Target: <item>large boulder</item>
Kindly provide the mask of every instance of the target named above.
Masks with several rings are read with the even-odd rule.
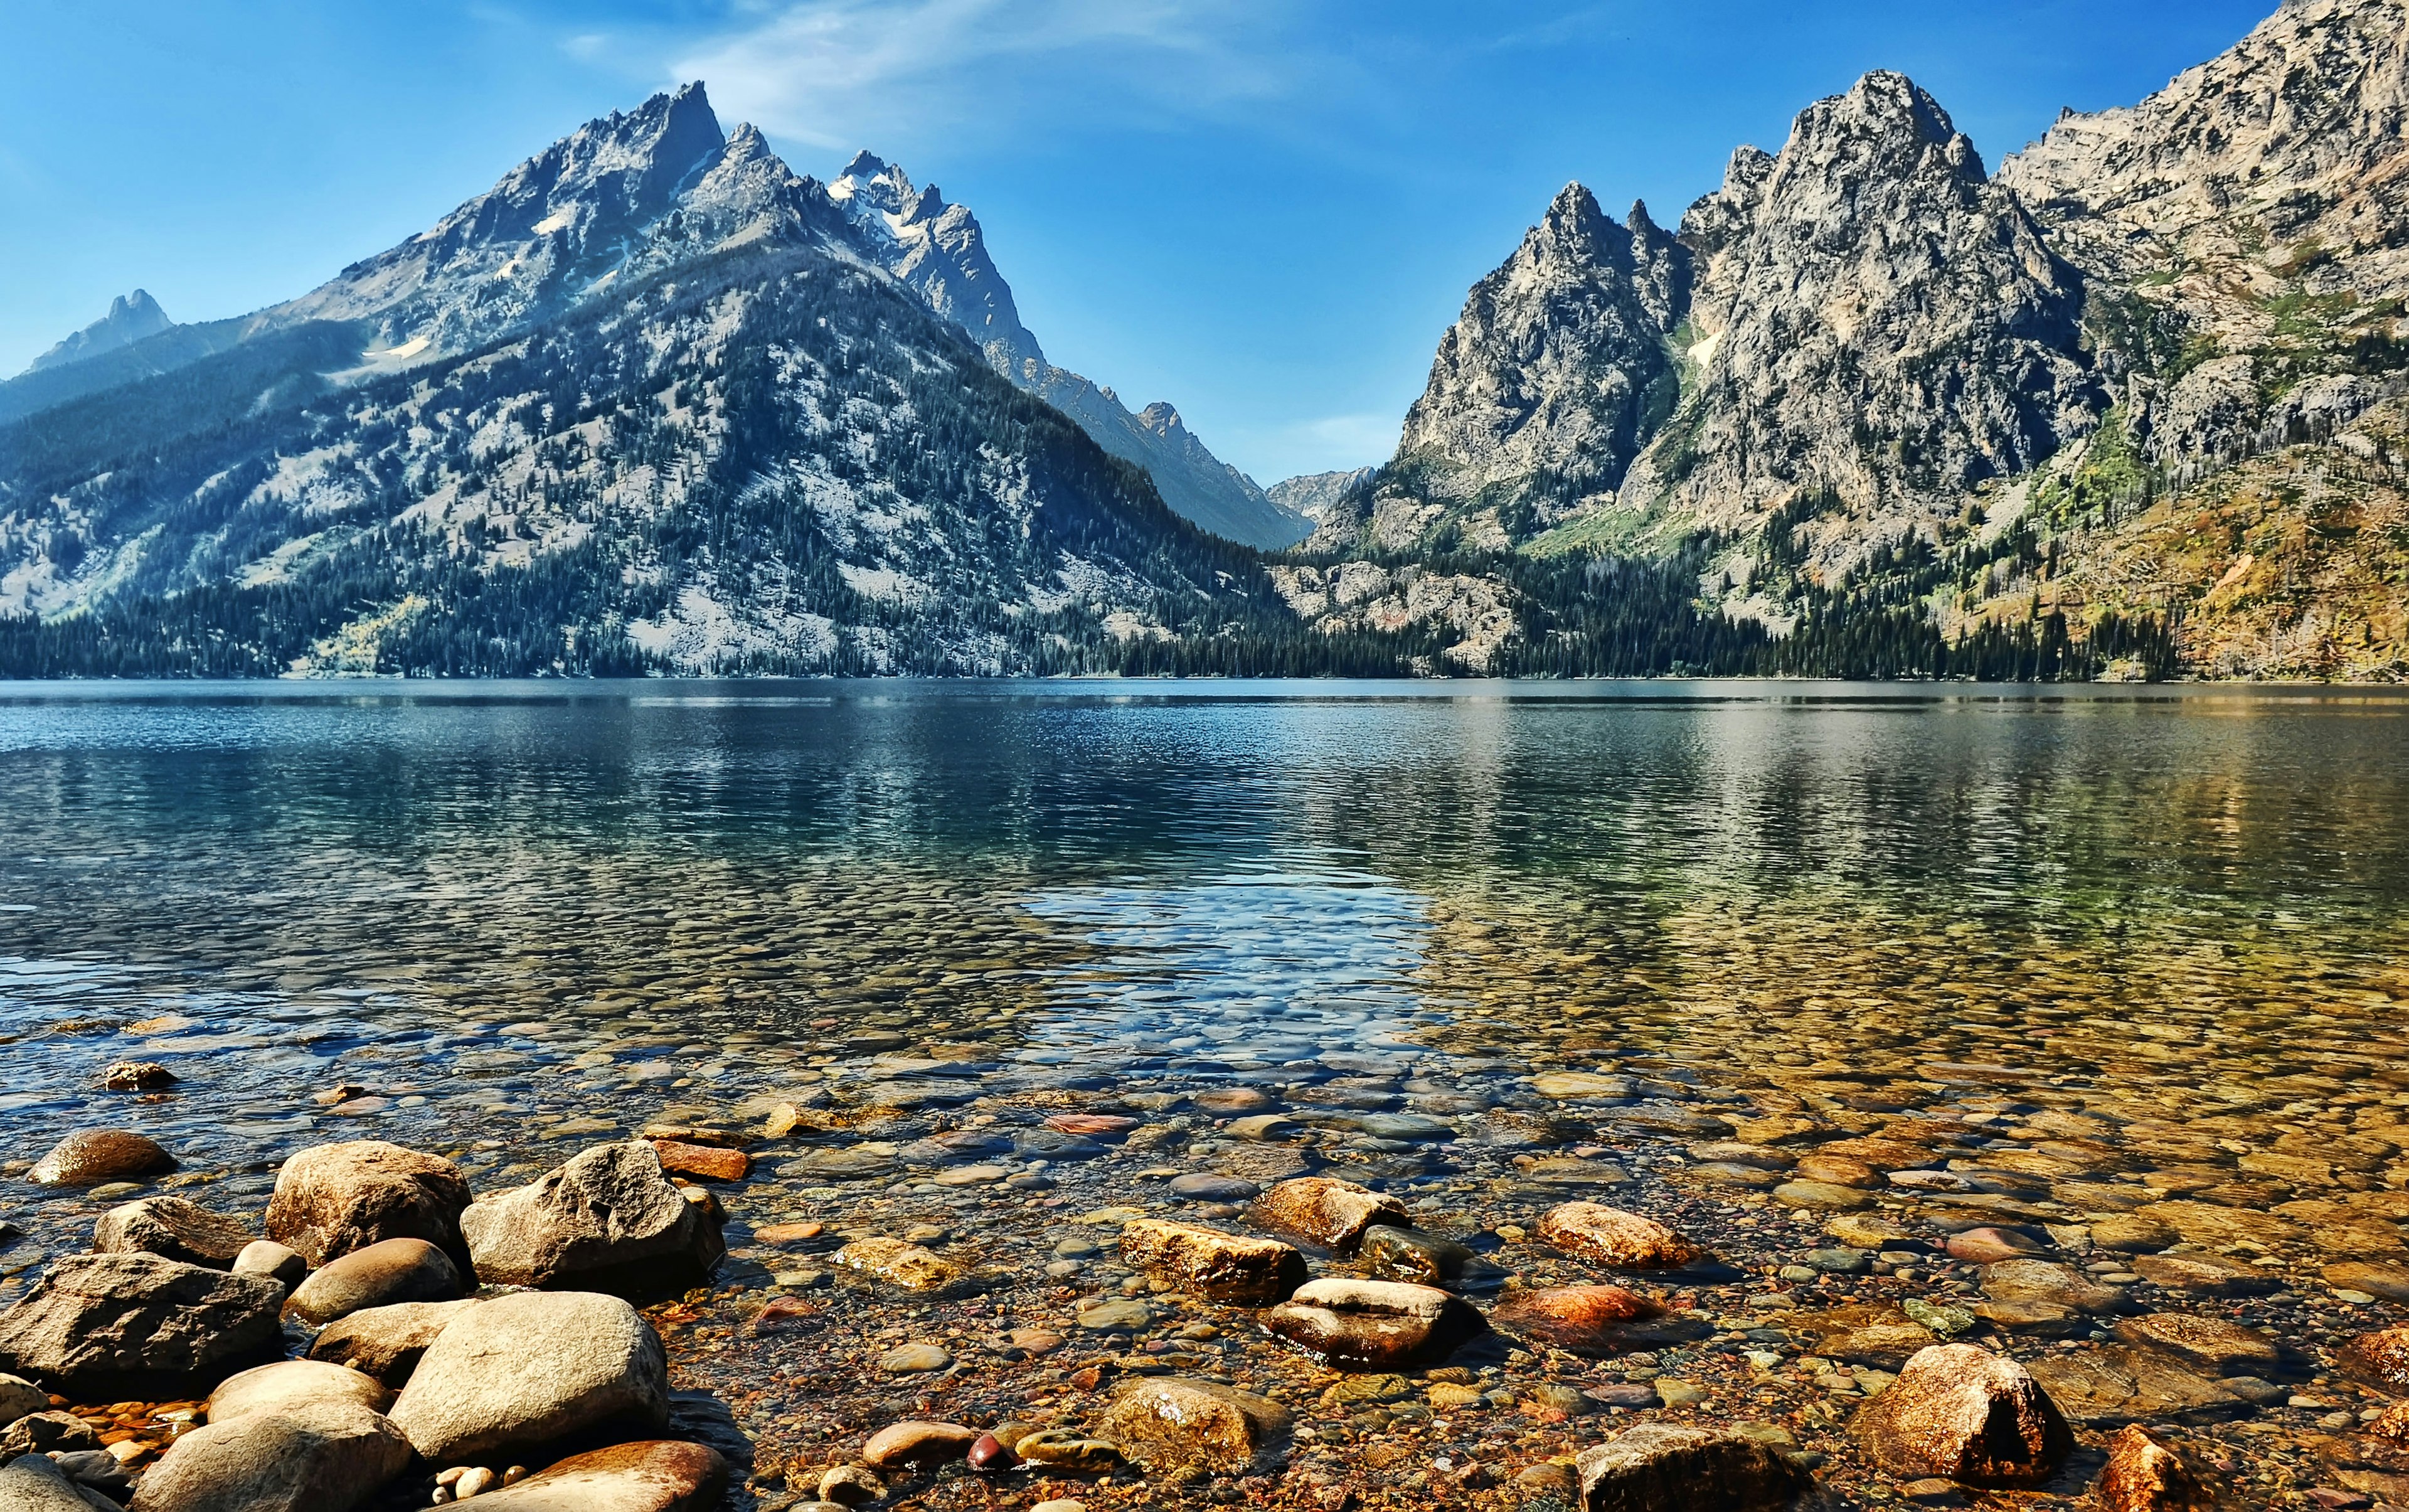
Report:
[[[451,1161],[383,1142],[363,1141],[306,1148],[288,1159],[281,1170],[267,1217],[267,1236],[297,1252],[314,1266],[393,1238],[415,1238],[437,1246],[464,1266],[469,1258],[459,1230],[460,1214],[471,1198],[463,1174]]]
[[[96,1501],[79,1489],[53,1460],[43,1454],[30,1453],[17,1457],[0,1467],[0,1507],[8,1512],[99,1512]]]
[[[1637,1271],[1681,1269],[1701,1258],[1702,1250],[1658,1222],[1637,1215],[1594,1202],[1576,1202],[1561,1204],[1544,1215],[1538,1226],[1540,1238],[1565,1253],[1612,1270]]]
[[[325,1402],[250,1412],[181,1435],[139,1482],[130,1512],[348,1512],[371,1498],[410,1463],[411,1445],[390,1420],[354,1403]]]
[[[725,1250],[717,1224],[666,1178],[654,1147],[641,1140],[590,1148],[528,1186],[486,1197],[462,1214],[461,1224],[478,1276],[487,1284],[596,1290],[638,1297],[672,1293],[704,1282]]]
[[[358,1405],[382,1414],[392,1404],[393,1392],[373,1378],[358,1371],[321,1361],[286,1360],[257,1367],[228,1378],[212,1392],[205,1404],[205,1418],[211,1422],[224,1421],[254,1411],[279,1411],[302,1406],[330,1404]]]
[[[1378,1224],[1409,1229],[1412,1220],[1396,1199],[1336,1178],[1308,1176],[1279,1182],[1262,1197],[1248,1215],[1252,1222],[1313,1246],[1338,1253],[1350,1253],[1359,1246],[1365,1231]]]
[[[230,1269],[237,1257],[256,1238],[236,1218],[214,1213],[180,1197],[161,1196],[127,1203],[108,1211],[95,1224],[94,1248],[100,1253],[148,1253],[188,1263],[221,1270]]]
[[[423,1458],[448,1465],[500,1449],[537,1447],[603,1426],[639,1433],[657,1433],[669,1421],[669,1394],[665,1351],[652,1327],[624,1299],[589,1292],[523,1292],[484,1301],[449,1324],[426,1352],[392,1410],[393,1418]]]
[[[472,1299],[454,1302],[401,1303],[355,1311],[325,1329],[314,1339],[308,1353],[310,1360],[341,1365],[365,1374],[397,1391],[405,1386],[424,1355],[448,1325],[480,1304]]]
[[[1277,1241],[1236,1236],[1201,1227],[1153,1219],[1136,1219],[1124,1226],[1119,1242],[1120,1256],[1129,1265],[1200,1296],[1225,1303],[1263,1303],[1285,1299],[1308,1278],[1304,1258],[1295,1248]]]
[[[1582,1512],[1782,1512],[1810,1488],[1811,1476],[1765,1445],[1734,1432],[1672,1424],[1647,1424],[1583,1452],[1576,1462]]]
[[[1113,1395],[1098,1433],[1131,1461],[1152,1473],[1195,1469],[1225,1475],[1264,1474],[1275,1468],[1289,1446],[1291,1425],[1289,1411],[1268,1398],[1212,1382],[1152,1376],[1125,1383]]]
[[[96,1130],[73,1132],[62,1140],[29,1170],[28,1178],[36,1184],[71,1187],[94,1187],[119,1181],[130,1180],[173,1170],[176,1163],[166,1150],[146,1136],[122,1130]]]
[[[1301,1286],[1289,1301],[1262,1314],[1262,1327],[1337,1369],[1388,1371],[1436,1363],[1487,1327],[1478,1310],[1441,1289],[1405,1283],[1327,1278]]]
[[[282,1353],[279,1317],[283,1292],[273,1281],[232,1274],[146,1254],[76,1255],[58,1260],[31,1293],[0,1314],[0,1366],[86,1402],[162,1401],[204,1392],[227,1375]]]
[[[1940,1477],[1980,1486],[2034,1485],[2053,1475],[2073,1447],[2070,1429],[2044,1390],[2018,1362],[1969,1344],[1927,1346],[1911,1359],[1894,1384],[1862,1408],[1851,1421],[1851,1431],[1881,1466],[1907,1479]]]
[[[731,1475],[728,1461],[708,1447],[685,1441],[655,1440],[624,1444],[569,1458],[515,1485],[477,1496],[481,1512],[711,1512],[719,1506]]]
[[[362,1310],[409,1303],[436,1303],[458,1300],[464,1289],[459,1273],[442,1249],[420,1239],[393,1239],[345,1254],[312,1274],[291,1294],[287,1311],[310,1325],[323,1326]]]

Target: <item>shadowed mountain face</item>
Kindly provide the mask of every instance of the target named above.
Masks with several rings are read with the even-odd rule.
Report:
[[[59,368],[114,352],[166,330],[175,324],[145,290],[137,289],[114,300],[103,318],[54,345],[33,360],[25,371],[32,373]]]
[[[1801,113],[1779,152],[1739,148],[1720,188],[1691,206],[1667,251],[1640,212],[1618,227],[1579,185],[1566,189],[1505,265],[1476,286],[1440,348],[1394,460],[1324,512],[1310,547],[1334,556],[1501,554],[1480,590],[1544,627],[1518,562],[1598,555],[1691,575],[1695,608],[1765,627],[1797,666],[1829,666],[1842,640],[1845,668],[1951,667],[1950,645],[2027,636],[2110,640],[2146,621],[2171,649],[2152,669],[2297,675],[2409,676],[2409,545],[2402,544],[2409,296],[2409,10],[2398,0],[2296,0],[2237,46],[2136,107],[2067,119],[1993,176],[1934,98],[1899,75],[1878,72]]]

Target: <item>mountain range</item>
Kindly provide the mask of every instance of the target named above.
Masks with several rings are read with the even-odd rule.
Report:
[[[1776,151],[1746,147],[1669,231],[1637,205],[1618,221],[1574,182],[1464,303],[1386,464],[1261,486],[1214,457],[1166,404],[1141,409],[1046,359],[968,209],[867,152],[825,184],[791,172],[750,126],[724,135],[699,84],[586,125],[422,234],[290,302],[233,321],[178,326],[139,295],[0,388],[0,669],[21,672],[1277,671],[2397,678],[2409,671],[2409,340],[2408,0],[2291,0],[2233,49],[2133,108],[2066,117],[1994,172],[1927,92],[1887,71],[1803,110]]]

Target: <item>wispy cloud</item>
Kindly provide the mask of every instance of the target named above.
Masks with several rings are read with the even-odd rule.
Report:
[[[1100,116],[1132,128],[1219,114],[1294,91],[1300,73],[1280,46],[1284,9],[1262,0],[801,0],[740,13],[731,28],[694,44],[673,59],[673,75],[706,79],[724,116],[750,120],[773,135],[834,150],[970,127],[1009,131],[1072,118],[1092,125]]]

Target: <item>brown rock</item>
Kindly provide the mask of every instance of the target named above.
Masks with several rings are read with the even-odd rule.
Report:
[[[1582,1453],[1578,1459],[1579,1505],[1585,1512],[1782,1512],[1811,1487],[1811,1476],[1765,1445],[1734,1432],[1657,1422],[1636,1428]]]
[[[1825,1131],[1825,1127],[1811,1120],[1795,1116],[1778,1116],[1759,1118],[1733,1120],[1733,1141],[1751,1145],[1767,1145],[1790,1144],[1811,1139]]]
[[[1153,1219],[1136,1219],[1123,1227],[1118,1246],[1123,1262],[1182,1289],[1221,1303],[1267,1303],[1285,1299],[1308,1278],[1303,1255],[1288,1245],[1270,1240],[1244,1238],[1204,1228]]]
[[[723,1182],[742,1182],[751,1174],[751,1157],[741,1150],[657,1139],[650,1141],[665,1172],[704,1180]]]
[[[0,1433],[0,1464],[23,1454],[74,1453],[100,1448],[98,1433],[87,1423],[71,1412],[54,1411],[31,1412],[17,1418]]]
[[[2207,1254],[2136,1255],[2128,1262],[2132,1272],[2158,1287],[2207,1297],[2231,1297],[2260,1294],[2276,1289],[2280,1280],[2259,1269]]]
[[[1903,1477],[1940,1476],[1969,1484],[1997,1486],[2034,1485],[2053,1475],[2072,1448],[2072,1434],[2050,1397],[2016,1361],[1970,1345],[1938,1345],[1924,1349],[1910,1361],[1894,1384],[1855,1414],[1849,1429],[1882,1467]]]
[[[95,1225],[94,1248],[100,1253],[140,1252],[224,1271],[253,1239],[238,1220],[210,1212],[180,1197],[162,1196],[124,1204],[105,1213]]]
[[[977,1431],[956,1424],[916,1420],[895,1423],[873,1435],[864,1445],[860,1456],[866,1465],[881,1470],[947,1463],[964,1458],[980,1434]]]
[[[1269,1093],[1256,1087],[1228,1087],[1206,1090],[1199,1093],[1192,1100],[1198,1107],[1208,1112],[1226,1115],[1255,1113],[1273,1107],[1276,1101]]]
[[[668,1179],[652,1145],[634,1141],[590,1147],[528,1186],[483,1197],[461,1213],[459,1221],[480,1281],[485,1283],[606,1292],[642,1300],[683,1290],[705,1282],[725,1251],[717,1222]]]
[[[2394,1303],[2409,1302],[2409,1266],[2358,1260],[2346,1260],[2326,1266],[2322,1273],[2324,1279],[2336,1288],[2357,1290]]]
[[[728,1149],[745,1149],[757,1142],[755,1137],[742,1132],[697,1126],[656,1123],[646,1125],[641,1131],[641,1138]]]
[[[158,1090],[176,1085],[180,1080],[166,1066],[153,1062],[122,1061],[108,1066],[103,1076],[103,1088],[114,1091],[140,1091]]]
[[[2012,1259],[1986,1264],[1980,1273],[1979,1285],[1985,1295],[1998,1302],[2047,1303],[2076,1313],[2097,1316],[2124,1311],[2128,1304],[2128,1295],[2119,1289],[2093,1282],[2069,1266],[2041,1260]]]
[[[479,1304],[473,1300],[399,1303],[353,1311],[322,1331],[313,1341],[308,1355],[310,1360],[339,1364],[369,1375],[394,1390],[405,1386],[426,1351],[448,1325]]]
[[[1046,1126],[1061,1132],[1090,1138],[1108,1138],[1125,1134],[1140,1126],[1141,1120],[1125,1116],[1078,1113],[1060,1113],[1046,1118]]]
[[[1437,1362],[1486,1327],[1479,1314],[1468,1304],[1438,1289],[1398,1283],[1332,1278],[1306,1283],[1288,1302],[1262,1314],[1263,1328],[1339,1370],[1386,1370]]]
[[[1813,1353],[1854,1364],[1866,1365],[1896,1373],[1921,1349],[1940,1342],[1932,1331],[1910,1318],[1897,1305],[1866,1304],[1792,1315],[1789,1327],[1816,1340]]]
[[[95,1130],[72,1132],[51,1148],[28,1173],[28,1179],[43,1186],[91,1187],[148,1176],[175,1169],[176,1161],[163,1147],[145,1136],[123,1130]]]
[[[1114,1392],[1098,1432],[1132,1462],[1153,1473],[1192,1469],[1225,1475],[1266,1474],[1276,1468],[1288,1447],[1291,1424],[1288,1410],[1267,1398],[1219,1384],[1172,1377],[1154,1377],[1127,1382]]]
[[[2282,1373],[2284,1363],[2282,1348],[2268,1336],[2229,1321],[2184,1314],[2159,1313],[2125,1320],[2114,1331],[2124,1342],[2166,1353],[2210,1375],[2271,1377]]]
[[[825,1231],[825,1225],[818,1222],[800,1222],[796,1223],[773,1225],[755,1230],[754,1238],[757,1243],[784,1246],[801,1244],[820,1238]]]
[[[295,1407],[328,1404],[357,1405],[381,1414],[392,1404],[393,1392],[380,1382],[353,1369],[311,1360],[284,1360],[233,1375],[211,1392],[203,1408],[206,1421],[224,1421],[253,1411],[281,1411]]]
[[[2395,1390],[2409,1389],[2409,1324],[2357,1335],[2337,1350],[2336,1361],[2344,1371],[2356,1377]]]
[[[1881,1174],[1873,1166],[1862,1160],[1818,1152],[1800,1158],[1795,1168],[1797,1176],[1812,1182],[1854,1188],[1873,1188],[1882,1185]]]
[[[464,1269],[470,1260],[458,1222],[471,1196],[466,1180],[453,1162],[382,1142],[364,1141],[311,1147],[294,1154],[282,1166],[267,1217],[267,1236],[291,1247],[314,1266],[390,1239],[413,1238],[436,1245]]]
[[[1700,1259],[1702,1250],[1652,1219],[1596,1203],[1577,1202],[1562,1204],[1549,1211],[1538,1222],[1539,1237],[1567,1254],[1610,1269],[1631,1271],[1680,1269]]]
[[[281,1288],[271,1281],[239,1276],[144,1254],[67,1256],[55,1263],[34,1290],[0,1314],[0,1367],[85,1401],[162,1401],[206,1390],[227,1375],[281,1353]]]
[[[459,1299],[464,1289],[458,1273],[442,1250],[422,1239],[393,1239],[345,1254],[314,1273],[293,1293],[286,1310],[310,1324],[322,1326],[358,1311],[402,1303],[446,1302]]]
[[[1250,1222],[1336,1253],[1350,1253],[1359,1246],[1364,1231],[1378,1224],[1411,1228],[1411,1219],[1398,1200],[1336,1178],[1308,1176],[1280,1182],[1266,1191],[1249,1213]]]
[[[2105,1512],[2206,1512],[2214,1505],[2204,1487],[2174,1450],[2137,1424],[2125,1427],[2110,1441],[2108,1462],[2093,1489],[2093,1501]]]
[[[484,1492],[474,1498],[482,1512],[714,1512],[722,1504],[733,1474],[728,1461],[712,1448],[698,1443],[656,1439],[618,1445],[568,1458],[514,1485]]]
[[[231,1266],[233,1274],[265,1278],[276,1281],[288,1298],[309,1275],[309,1267],[306,1260],[288,1247],[269,1240],[258,1240],[246,1245],[237,1255]]]
[[[2132,1422],[2208,1422],[2241,1416],[2249,1404],[2226,1388],[2155,1350],[2117,1346],[2043,1357],[2033,1361],[2030,1371],[2068,1418],[2087,1427],[2114,1427]]]
[[[1636,1351],[1652,1350],[1711,1334],[1712,1324],[1694,1312],[1677,1312],[1622,1288],[1598,1285],[1530,1289],[1508,1294],[1490,1312],[1491,1326],[1507,1334],[1591,1358],[1605,1358]]]
[[[2178,1242],[2179,1236],[2169,1227],[2153,1219],[2131,1214],[2111,1214],[2093,1219],[2090,1225],[2093,1245],[2096,1248],[2113,1253],[2128,1254],[2150,1253],[2164,1249]]]
[[[388,1419],[355,1404],[330,1403],[253,1412],[209,1425],[179,1437],[163,1459],[143,1476],[131,1512],[346,1512],[368,1500],[410,1462],[411,1447]]]

